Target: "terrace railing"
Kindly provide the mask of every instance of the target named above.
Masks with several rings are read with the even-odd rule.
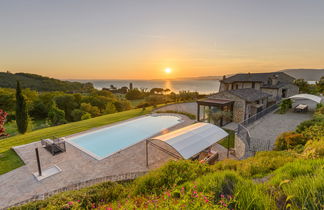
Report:
[[[280,104],[276,103],[259,112],[247,119],[240,123],[240,124],[244,126],[248,126],[250,124],[261,118],[267,114],[274,111],[275,110],[280,106],[278,105]]]
[[[44,199],[53,195],[59,193],[72,190],[78,190],[82,188],[91,186],[95,184],[111,181],[112,182],[125,181],[129,180],[133,180],[140,176],[141,176],[147,173],[147,171],[141,171],[139,172],[135,172],[116,175],[113,175],[101,177],[93,179],[91,179],[76,183],[58,189],[42,194],[35,195],[28,199],[23,201],[21,201],[11,205],[4,208],[2,209],[12,208],[10,207],[19,206],[25,204],[29,202],[40,200],[44,200]]]
[[[250,124],[258,120],[267,114],[272,112],[278,108],[279,106],[279,100],[277,100],[276,103],[258,113],[238,124],[238,126],[236,132],[237,134],[246,145],[246,155],[249,156],[249,154],[253,154],[257,151],[268,150],[272,147],[271,146],[269,142],[265,143],[260,139],[252,138],[247,127]]]

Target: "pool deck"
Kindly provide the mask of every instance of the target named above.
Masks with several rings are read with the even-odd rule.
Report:
[[[136,172],[147,171],[153,168],[158,167],[171,158],[170,156],[153,147],[149,149],[149,168],[146,167],[145,146],[145,141],[141,141],[133,145],[101,160],[98,160],[68,143],[66,143],[66,152],[53,156],[41,146],[41,142],[36,142],[15,147],[14,149],[24,162],[25,165],[0,176],[0,208],[2,208],[30,198],[34,195],[42,194],[48,192],[64,187],[68,185],[92,179],[111,175],[115,175]],[[55,165],[59,167],[62,171],[59,173],[45,179],[38,181],[33,174],[38,171],[35,153],[35,147],[38,147],[42,169],[44,170]],[[173,115],[180,116],[183,121],[167,130],[162,131],[157,135],[184,127],[195,122],[186,116],[175,114],[156,114],[159,115]],[[91,129],[85,132],[91,132],[101,128]],[[108,125],[112,126],[117,123]]]

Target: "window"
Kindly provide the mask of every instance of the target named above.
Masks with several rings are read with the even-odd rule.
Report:
[[[236,89],[239,89],[239,85],[237,83],[236,85]]]
[[[252,87],[254,90],[255,86],[255,82],[252,82]]]

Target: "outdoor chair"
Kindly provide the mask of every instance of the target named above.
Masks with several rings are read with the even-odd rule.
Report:
[[[53,156],[66,151],[65,140],[64,138],[54,138],[53,140],[51,139],[45,139],[41,140],[41,143],[43,147],[44,148],[52,154]]]

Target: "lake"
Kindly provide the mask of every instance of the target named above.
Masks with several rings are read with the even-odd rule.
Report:
[[[167,88],[174,92],[178,93],[180,91],[188,90],[192,91],[196,91],[202,94],[209,94],[218,92],[220,84],[218,80],[186,79],[178,80],[72,80],[74,81],[83,82],[81,83],[90,82],[93,84],[96,89],[109,88],[111,84],[118,88],[125,86],[129,87],[129,83],[133,83],[133,88],[146,88],[149,90],[153,88],[162,88],[166,89]]]

